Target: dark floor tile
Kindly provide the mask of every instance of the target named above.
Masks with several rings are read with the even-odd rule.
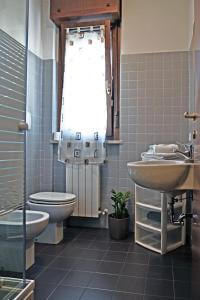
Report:
[[[91,231],[84,232],[84,231],[79,234],[78,239],[82,239],[93,240],[96,238],[96,234],[95,231],[91,230]]]
[[[94,240],[96,241],[92,241],[92,243],[91,243],[89,248],[91,249],[100,250],[108,250],[110,248],[110,244],[112,243],[108,242],[101,242]]]
[[[75,240],[78,236],[78,233],[74,233],[64,232],[63,236],[63,240],[66,241],[70,242],[71,241]]]
[[[108,261],[124,262],[127,254],[124,252],[120,252],[108,251],[105,253],[105,257],[104,255],[103,260]]]
[[[81,300],[112,300],[112,292],[103,290],[93,289],[86,289],[80,299]]]
[[[38,254],[44,252],[44,250],[49,246],[47,244],[37,243],[35,243],[35,252]]]
[[[142,277],[146,277],[148,269],[148,265],[136,264],[131,264],[125,263],[122,269],[121,273],[122,275],[131,276]]]
[[[102,261],[99,266],[97,270],[97,272],[104,273],[112,274],[116,274],[116,275],[120,273],[121,269],[122,269],[123,263],[117,262],[112,262]]]
[[[138,294],[142,294],[144,293],[145,285],[145,279],[143,278],[136,277],[120,276],[117,286],[117,290],[120,291],[125,292]]]
[[[74,258],[80,257],[82,250],[82,249],[76,247],[75,248],[71,242],[70,244],[65,247],[59,254],[59,256],[70,257],[76,257]]]
[[[174,256],[173,255],[172,260],[174,267],[184,267],[188,268],[189,267],[194,267],[198,261],[196,263],[195,260],[194,261],[193,257],[185,255],[177,255],[179,256]]]
[[[63,236],[63,241],[69,243],[73,242],[76,238],[68,236]]]
[[[48,298],[48,297],[53,291],[56,287],[56,285],[55,284],[51,284],[40,282],[36,280],[35,285],[35,300],[44,300]]]
[[[112,242],[113,242],[128,243],[129,243],[129,244],[134,242],[134,236],[133,232],[129,232],[128,236],[124,239],[120,240],[113,240],[112,238]]]
[[[95,240],[100,241],[108,241],[112,240],[110,238],[109,231],[105,229],[102,229],[96,232],[96,236]]]
[[[68,256],[76,258],[89,259],[100,260],[104,257],[105,253],[106,252],[94,249],[90,249],[82,248],[73,247],[73,245],[71,245],[71,246],[64,249],[60,254],[60,256],[68,257]]]
[[[90,249],[86,249],[83,251],[81,251],[81,258],[96,260],[102,260],[102,259],[105,255],[105,251],[96,250]]]
[[[132,242],[129,246],[128,252],[132,252],[130,253],[134,252],[139,253],[151,254],[153,252],[148,249],[137,244],[133,242],[133,244]]]
[[[57,287],[50,297],[47,299],[52,300],[79,300],[84,290],[83,288],[76,287],[64,286],[61,286]],[[44,298],[42,299],[44,300]]]
[[[69,258],[63,257],[56,257],[54,261],[49,265],[50,268],[65,269],[69,269],[73,268],[73,267],[75,264],[77,260],[77,259],[70,257]]]
[[[63,237],[63,241],[67,242],[70,243],[68,242],[72,242],[77,238],[75,237],[74,237],[70,235],[71,236],[67,235],[64,235]]]
[[[46,254],[39,254],[37,255],[36,253],[35,260],[35,264],[39,265],[40,266],[48,266],[55,258],[55,256],[51,256]]]
[[[170,266],[158,266],[150,265],[148,269],[148,272],[147,277],[151,278],[160,279],[173,280],[172,267]]]
[[[175,280],[189,282],[191,282],[196,280],[193,272],[192,268],[181,268],[183,267],[178,268],[174,267],[173,270],[174,281]]]
[[[73,270],[75,271],[71,271],[66,275],[61,284],[64,285],[72,286],[83,287],[87,287],[90,281],[93,274],[94,273],[81,271],[77,271]]]
[[[129,248],[130,244],[128,243],[124,243],[116,242],[114,243],[115,242],[111,243],[109,250],[114,251],[127,252]]]
[[[41,273],[40,274],[37,278],[37,280],[44,283],[53,284],[57,284],[65,277],[68,272],[67,270],[55,269],[47,268]]]
[[[200,300],[199,276],[198,275],[200,270],[199,261],[199,256],[192,252],[190,248],[182,247],[168,254],[162,256],[140,246],[132,242],[133,238],[132,233],[126,241],[114,241],[110,239],[108,230],[94,229],[69,228],[64,230],[64,239],[61,244],[55,245],[36,244],[36,264],[26,272],[28,278],[32,279],[36,278],[36,300],[54,299],[59,300],[74,300],[78,299],[85,300],[190,300]],[[173,298],[172,263],[173,265],[173,275],[175,280],[175,298]],[[122,275],[117,276],[121,270]],[[73,269],[68,273],[67,269]],[[141,296],[145,292],[145,296]],[[59,283],[60,286],[55,286]]]
[[[174,282],[175,290],[175,297],[180,298],[178,297],[185,299],[190,300],[199,300],[200,298],[200,287],[199,283],[189,282],[176,281]]]
[[[77,239],[73,241],[72,244],[73,247],[84,248],[90,248],[91,243],[92,245],[92,240],[86,239]]]
[[[149,255],[142,253],[128,253],[126,257],[125,262],[130,263],[148,264],[149,260]]]
[[[138,294],[127,293],[119,292],[113,292],[113,295],[112,300],[143,300],[143,296]]]
[[[174,298],[156,296],[151,296],[145,295],[143,300],[174,300]]]
[[[29,279],[35,279],[44,269],[44,267],[42,266],[36,265],[36,264],[34,265],[26,271],[26,278]]]
[[[173,285],[173,281],[166,280],[148,279],[147,280],[145,292],[145,294],[155,296],[170,297],[174,297]]]
[[[89,287],[93,288],[102,289],[110,290],[114,290],[116,289],[117,279],[118,281],[118,276],[105,274],[100,274],[96,273],[95,275],[94,273],[89,284]]]
[[[51,255],[55,255],[55,256],[60,254],[65,248],[67,245],[67,243],[60,243],[62,244],[54,245],[50,245],[46,247],[45,248],[42,253],[44,254]]]
[[[73,238],[77,238],[83,230],[82,228],[74,228],[76,227],[72,228],[73,227],[69,228],[65,228],[63,234],[64,232],[64,237],[67,238],[71,239]]]
[[[179,254],[186,255],[190,255],[191,257],[192,253],[192,249],[191,246],[187,245],[183,246],[182,246],[178,248],[171,252],[170,252],[172,256],[181,255]]]
[[[90,271],[93,272],[97,271],[98,267],[100,263],[100,261],[94,260],[81,259],[77,259],[77,260],[74,266],[73,267],[74,270],[86,271]]]
[[[83,228],[82,232],[87,233],[94,235],[95,235],[95,238],[98,234],[102,234],[104,232],[108,232],[108,229],[98,228],[93,228],[89,227],[87,228]]]
[[[181,298],[177,297],[173,299],[177,300],[186,300],[185,298]],[[191,299],[187,299],[188,300],[193,300]]]
[[[161,265],[167,266],[171,266],[172,264],[172,259],[170,255],[168,254],[164,255],[156,254],[152,254],[150,255],[149,264],[152,265],[158,265],[163,266]]]

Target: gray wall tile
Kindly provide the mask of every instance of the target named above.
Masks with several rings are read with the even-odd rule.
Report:
[[[183,117],[183,112],[189,110],[189,69],[188,65],[189,53],[185,52],[173,52],[171,53],[143,54],[123,55],[121,61],[121,90],[120,94],[121,116],[120,115],[122,145],[107,145],[107,163],[101,167],[101,206],[102,210],[105,208],[112,209],[110,199],[110,192],[112,188],[124,190],[130,190],[134,194],[134,184],[129,177],[126,165],[128,161],[135,161],[140,159],[141,152],[146,151],[150,143],[173,143],[177,141],[188,142],[188,124]],[[52,83],[55,77],[53,77],[53,61],[49,60],[43,62],[31,55],[29,64],[31,71],[29,76],[28,101],[28,106],[32,111],[33,131],[28,133],[27,142],[27,190],[29,194],[41,190],[52,190],[60,192],[65,192],[65,165],[57,161],[57,147],[55,144],[53,149],[49,142],[52,130],[55,130],[55,124],[56,118],[53,111],[56,111],[56,94],[53,90]],[[97,226],[102,227],[107,226],[106,218],[103,217],[98,220],[82,220],[75,218],[71,220],[71,224],[75,225],[79,224],[89,226]],[[133,228],[134,219],[134,195],[129,203],[129,209],[131,216],[131,228]]]

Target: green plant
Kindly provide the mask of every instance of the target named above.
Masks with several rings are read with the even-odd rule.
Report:
[[[120,192],[122,191],[116,192],[113,188],[111,192],[112,193],[111,198],[111,199],[114,203],[112,205],[114,209],[114,213],[112,214],[114,218],[120,219],[128,217],[127,203],[131,195],[131,194],[129,191],[125,192]]]

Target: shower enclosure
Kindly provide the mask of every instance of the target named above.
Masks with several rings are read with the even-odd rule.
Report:
[[[26,217],[25,206],[25,179],[25,133],[26,125],[25,121],[26,103],[26,72],[28,24],[28,0],[0,0],[0,299],[8,300],[17,299],[33,299],[33,282],[25,279],[25,263],[26,259],[25,254]],[[17,219],[13,212],[18,209]]]

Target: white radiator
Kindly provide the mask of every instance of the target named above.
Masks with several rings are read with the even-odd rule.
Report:
[[[100,205],[100,165],[76,165],[66,164],[66,192],[75,194],[77,197],[77,204],[73,214],[73,216],[88,217],[92,217],[96,218],[99,217],[98,213]]]

